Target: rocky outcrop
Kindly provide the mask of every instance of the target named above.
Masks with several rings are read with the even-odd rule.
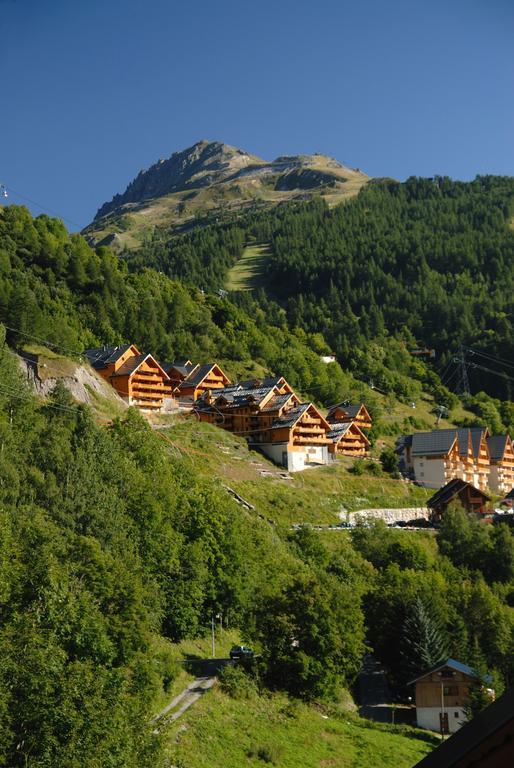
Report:
[[[36,394],[46,396],[52,392],[57,382],[61,381],[77,401],[90,405],[95,405],[95,396],[106,399],[123,408],[128,406],[118,395],[113,388],[92,369],[87,366],[65,359],[42,361],[38,356],[24,354],[23,357],[17,356],[20,367],[29,384]]]

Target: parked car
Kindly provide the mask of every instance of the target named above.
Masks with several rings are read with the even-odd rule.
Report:
[[[244,658],[249,658],[253,657],[254,653],[252,649],[248,647],[241,645],[236,645],[231,648],[230,653],[230,658],[233,660],[238,660]]]

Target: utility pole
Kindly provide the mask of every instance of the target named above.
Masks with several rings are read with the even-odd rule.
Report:
[[[460,367],[460,377],[459,386],[461,395],[470,395],[470,388],[466,362],[464,349],[461,344],[459,351],[459,356],[456,361]]]
[[[213,613],[212,616],[211,620],[212,638],[212,658],[215,658],[215,618]]]

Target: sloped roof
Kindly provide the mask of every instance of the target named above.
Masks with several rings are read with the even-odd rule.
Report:
[[[326,436],[335,442],[339,442],[346,434],[349,430],[357,431],[361,438],[369,445],[371,443],[364,433],[355,423],[349,422],[342,423],[337,423],[331,424],[331,429]]]
[[[487,443],[489,450],[490,454],[490,458],[497,461],[502,459],[504,455],[507,445],[508,439],[508,435],[506,434],[504,435],[496,435],[487,437]]]
[[[290,400],[295,396],[291,393],[287,393],[283,395],[276,395],[267,403],[262,407],[262,413],[271,411],[278,410],[286,404]]]
[[[480,675],[471,667],[463,663],[449,657],[448,659],[441,661],[433,667],[426,671],[422,674],[407,683],[409,686],[433,673],[448,667],[453,670],[474,678],[479,679]],[[484,679],[488,682],[492,681],[491,680],[490,676],[484,676]]]
[[[489,495],[467,482],[459,478],[454,478],[436,492],[427,502],[427,506],[430,508],[434,508],[443,504],[447,504],[466,487],[470,487],[475,493],[482,496],[486,500],[490,499]]]
[[[220,367],[215,363],[208,363],[203,365],[199,365],[192,370],[185,380],[178,385],[178,389],[187,388],[191,386],[197,386],[201,384],[214,367]]]
[[[275,420],[271,427],[271,429],[285,428],[294,426],[304,413],[306,413],[311,405],[311,403],[303,403],[294,407]]]
[[[414,433],[412,436],[412,455],[416,456],[445,454],[450,450],[457,437],[457,430],[453,429],[448,429],[444,430],[435,430],[430,432]]]
[[[481,440],[483,436],[487,439],[488,431],[487,427],[471,427],[470,430],[473,448],[473,453],[475,457],[478,457],[480,450],[480,446]]]
[[[130,375],[136,371],[144,361],[150,358],[157,366],[165,378],[169,379],[168,375],[158,362],[153,357],[150,353],[145,354],[141,354],[133,357],[126,361],[110,378]]]
[[[198,368],[198,364],[191,363],[190,361],[174,361],[176,362],[166,363],[163,367],[168,373],[172,368],[185,378]]]
[[[133,346],[137,349],[134,345],[130,344],[119,346],[103,346],[103,347],[87,349],[84,353],[93,368],[97,369],[101,369],[114,362],[117,360]]]

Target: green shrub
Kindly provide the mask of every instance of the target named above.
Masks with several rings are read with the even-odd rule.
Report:
[[[255,680],[247,674],[241,666],[237,665],[224,667],[220,675],[220,683],[222,690],[232,698],[237,699],[249,699],[257,695],[257,686]]]

